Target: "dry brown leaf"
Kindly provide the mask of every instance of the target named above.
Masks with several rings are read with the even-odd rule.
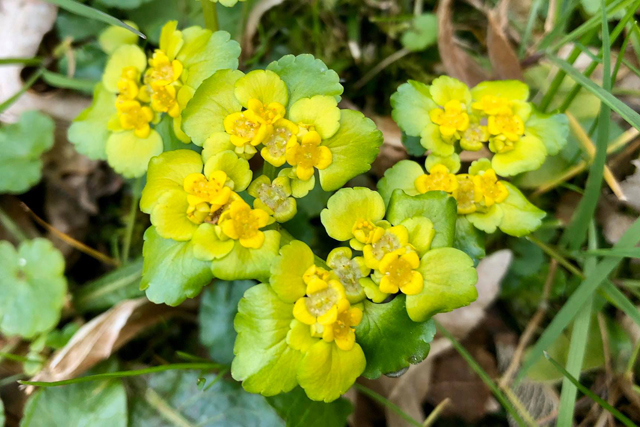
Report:
[[[437,11],[438,25],[438,48],[442,62],[448,75],[456,78],[471,86],[473,86],[482,81],[487,79],[487,75],[477,62],[464,50],[459,46],[455,39],[454,30],[452,20],[452,6],[453,0],[441,0]]]
[[[499,79],[508,79],[523,80],[523,74],[518,57],[511,45],[504,30],[507,18],[507,9],[509,4],[509,0],[502,0],[500,4],[495,8],[487,13],[488,24],[487,35],[487,48],[489,59],[492,65],[494,72]]]
[[[143,330],[178,313],[178,309],[163,305],[157,305],[149,302],[145,297],[133,300],[127,300],[120,303],[93,319],[78,330],[64,348],[56,352],[41,372],[32,378],[33,381],[57,381],[74,378],[106,359]],[[34,387],[27,387],[27,393],[31,393]]]
[[[35,56],[45,34],[52,29],[56,18],[57,8],[50,3],[40,0],[5,0],[0,3],[0,58],[21,57],[29,58]],[[63,91],[56,91],[43,95],[28,91],[9,108],[0,115],[1,121],[16,122],[22,112],[32,110],[40,110],[56,118],[70,121],[91,103],[89,99]],[[0,102],[4,101],[20,91],[23,86],[21,75],[22,65],[8,65],[0,67]]]

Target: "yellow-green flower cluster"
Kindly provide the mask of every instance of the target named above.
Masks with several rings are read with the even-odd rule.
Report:
[[[141,177],[146,171],[149,160],[164,151],[164,146],[173,136],[188,144],[191,139],[181,130],[182,111],[202,81],[219,69],[237,68],[240,46],[225,32],[213,32],[196,26],[178,30],[176,21],[170,21],[162,28],[158,48],[148,53],[136,44],[137,39],[121,33],[122,29],[108,28],[100,43],[110,55],[105,68],[101,83],[95,86],[93,104],[75,119],[69,131],[69,139],[81,153],[96,159],[106,159],[115,170],[126,177]],[[164,114],[173,122],[161,135],[157,128]],[[107,38],[115,39],[109,44]]]

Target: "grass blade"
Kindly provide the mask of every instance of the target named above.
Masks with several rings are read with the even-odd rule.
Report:
[[[589,255],[593,255],[609,257],[632,258],[640,258],[640,248],[630,248],[628,249],[605,249],[593,250],[585,251],[584,254]]]
[[[177,364],[162,365],[154,367],[142,369],[126,371],[104,373],[65,380],[52,382],[30,381],[18,381],[19,384],[41,387],[52,387],[107,379],[130,377],[144,375],[159,372],[174,370],[215,370],[228,369],[223,365],[215,363],[179,363]]]
[[[146,39],[145,35],[139,31],[116,18],[101,11],[85,5],[73,0],[45,0],[48,2],[56,5],[74,14],[87,18],[101,21],[110,25],[122,27],[132,32],[142,38]]]
[[[49,71],[44,71],[43,78],[49,85],[60,88],[76,90],[86,92],[92,92],[95,85],[97,81],[73,78],[57,73]]]
[[[610,303],[630,317],[636,324],[640,326],[640,312],[636,306],[614,285],[608,281],[602,285],[601,290],[603,295]]]
[[[631,420],[614,408],[582,384],[568,372],[556,361],[545,352],[544,355],[553,365],[557,370],[561,373],[570,381],[582,392],[603,408],[609,412],[616,418],[626,426],[632,427],[636,426]]]
[[[610,108],[603,102],[600,107],[598,134],[596,142],[596,153],[591,165],[584,196],[580,201],[577,211],[562,237],[561,242],[568,243],[568,247],[573,250],[579,249],[585,239],[587,231],[594,214],[601,191],[607,154],[607,150],[609,134]],[[604,4],[601,9],[602,28],[603,88],[598,88],[617,101],[626,106],[610,94],[611,86],[610,40]]]
[[[566,370],[573,375],[579,377],[583,365],[592,313],[593,297],[590,297],[586,303],[580,313],[576,316],[570,342],[566,365]],[[577,391],[577,387],[566,378],[563,378],[562,387],[557,422],[557,426],[562,427],[566,426],[571,427],[573,423]],[[597,240],[595,228],[595,224],[591,220],[589,230],[589,245],[590,249],[596,249],[597,245]],[[586,275],[589,275],[595,267],[596,263],[596,258],[592,256],[585,261],[584,270]]]
[[[437,330],[450,340],[453,346],[464,359],[474,372],[478,375],[491,391],[507,412],[511,415],[518,425],[523,426],[527,425],[518,411],[514,407],[510,401],[505,396],[497,385],[460,343],[455,338],[452,334],[436,321]]]
[[[40,65],[43,61],[43,59],[39,57],[34,57],[32,58],[0,58],[0,65],[13,65],[18,64],[26,66],[31,66]]]
[[[0,113],[4,112],[7,109],[23,95],[41,76],[45,70],[42,68],[40,68],[28,79],[20,90],[15,94],[1,104],[0,105]]]
[[[600,285],[606,280],[608,276],[617,266],[621,260],[620,258],[607,258],[598,263],[592,274],[586,277],[549,324],[532,349],[517,377],[516,382],[520,382],[528,370],[538,359],[548,347],[552,344],[571,322]],[[640,218],[638,218],[615,245],[614,249],[626,249],[634,247],[640,240]]]
[[[379,403],[387,407],[393,411],[409,423],[416,427],[422,427],[422,424],[403,411],[402,409],[384,397],[380,395],[372,390],[359,383],[355,383],[354,385],[356,389]]]
[[[537,18],[540,7],[542,3],[542,0],[534,0],[531,6],[526,26],[525,31],[521,39],[518,55],[521,59],[526,51],[527,45],[531,36],[532,30]]]

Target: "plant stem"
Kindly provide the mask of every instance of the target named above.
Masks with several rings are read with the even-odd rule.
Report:
[[[6,212],[0,208],[0,222],[10,233],[16,240],[20,243],[28,239],[24,232],[20,228],[11,218]]]
[[[217,12],[217,4],[209,0],[201,0],[202,7],[204,18],[205,23],[205,27],[213,32],[217,32],[219,28]]]
[[[137,178],[132,188],[132,197],[131,204],[128,217],[127,218],[127,223],[124,242],[123,245],[122,259],[121,257],[122,264],[126,264],[129,258],[130,249],[135,220],[138,209],[138,203],[139,199],[140,187],[142,180],[141,178]]]

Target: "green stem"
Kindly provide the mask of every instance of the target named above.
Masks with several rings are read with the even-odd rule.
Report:
[[[123,245],[122,259],[121,257],[122,264],[126,264],[129,258],[130,249],[135,221],[136,216],[138,209],[138,203],[140,195],[140,187],[142,182],[142,178],[137,178],[132,188],[132,197],[131,204],[129,212],[127,219],[127,223],[124,242]]]
[[[6,212],[0,208],[0,222],[10,233],[19,243],[20,243],[29,239],[24,232],[20,228]]]
[[[572,264],[555,249],[551,246],[547,245],[531,235],[530,235],[525,238],[533,243],[541,249],[549,256],[557,261],[561,265],[573,274],[579,277],[584,279],[584,273],[578,268]]]
[[[202,7],[204,18],[205,23],[205,27],[213,32],[217,32],[219,28],[217,12],[217,5],[211,0],[201,0]]]
[[[1,104],[0,105],[0,114],[6,110],[24,94],[42,75],[44,71],[44,68],[39,68],[24,84],[22,88],[15,94]]]

